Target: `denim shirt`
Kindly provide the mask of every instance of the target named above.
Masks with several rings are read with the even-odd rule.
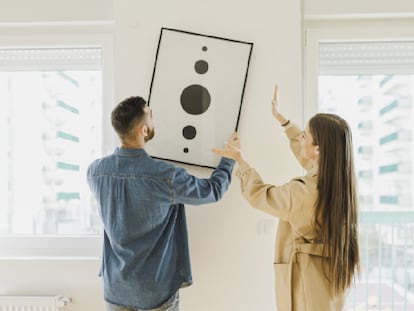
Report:
[[[104,235],[102,265],[100,275],[103,279],[105,300],[111,303],[127,307],[147,309],[158,307],[167,300],[180,288],[192,284],[192,279],[188,243],[188,238],[184,204],[197,205],[219,201],[230,184],[234,161],[224,157],[208,179],[203,179],[190,175],[185,169],[177,167],[170,163],[151,158],[144,149],[126,149],[118,147],[112,155],[96,160],[89,166],[87,174],[89,187],[97,200],[100,214],[104,225]]]

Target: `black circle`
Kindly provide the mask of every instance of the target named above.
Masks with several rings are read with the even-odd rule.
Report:
[[[207,46],[203,46],[202,49],[202,51],[207,51],[208,47],[207,49]]]
[[[202,60],[199,60],[195,63],[194,68],[195,66],[195,71],[200,74],[205,74],[208,70],[208,63],[206,61]]]
[[[188,148],[184,148],[183,151],[184,153],[188,153],[189,151],[189,149]]]
[[[181,105],[185,112],[192,115],[199,115],[205,112],[209,107],[211,102],[211,98],[209,93],[207,89],[202,86],[197,84],[193,84],[185,88],[181,94],[180,99]]]
[[[196,135],[196,128],[193,126],[189,125],[184,127],[182,133],[185,138],[189,140],[194,139]]]

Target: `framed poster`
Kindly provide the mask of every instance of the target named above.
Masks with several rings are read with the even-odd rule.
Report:
[[[147,144],[146,148],[150,155],[154,157],[183,163],[212,168],[216,167],[219,161],[219,157],[210,151],[212,147],[223,147],[224,142],[229,139],[233,132],[237,130],[253,45],[252,43],[167,28],[162,28],[160,35],[148,101],[149,106],[152,110],[155,127],[155,137]]]

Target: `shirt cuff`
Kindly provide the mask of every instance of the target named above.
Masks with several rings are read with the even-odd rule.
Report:
[[[283,127],[285,131],[290,128],[296,125],[295,124],[295,123],[291,121],[289,121],[289,123],[285,126],[283,126]]]
[[[230,164],[233,166],[235,164],[235,160],[229,158],[223,157],[221,159],[221,163],[225,163]]]

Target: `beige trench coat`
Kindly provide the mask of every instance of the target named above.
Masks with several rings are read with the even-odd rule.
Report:
[[[317,169],[311,167],[299,154],[300,149],[299,138],[302,129],[293,124],[285,130],[290,142],[291,149],[301,164],[307,171],[307,175],[296,178],[281,186],[276,186],[264,183],[256,170],[247,164],[239,167],[236,174],[240,178],[242,194],[247,199],[251,206],[280,219],[276,235],[274,264],[276,303],[278,311],[311,311],[342,310],[345,299],[344,295],[333,297],[330,293],[329,284],[322,267],[329,264],[329,259],[322,257],[322,244],[317,244],[317,235],[312,226],[314,203],[317,197]]]

